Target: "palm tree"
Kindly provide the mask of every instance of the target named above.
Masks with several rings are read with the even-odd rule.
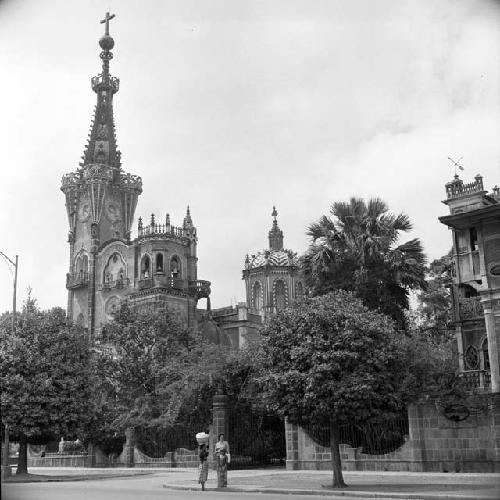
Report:
[[[308,235],[312,238],[312,242],[302,260],[305,279],[313,295],[320,295],[338,288],[358,293],[368,307],[379,310],[395,319],[400,327],[404,326],[404,310],[408,308],[409,292],[414,289],[426,289],[425,270],[426,259],[419,239],[413,239],[397,246],[400,235],[411,230],[412,226],[408,216],[402,213],[397,215],[390,213],[385,202],[378,198],[370,199],[367,203],[362,199],[353,197],[347,202],[334,202],[331,207],[331,217],[324,216],[308,227]]]

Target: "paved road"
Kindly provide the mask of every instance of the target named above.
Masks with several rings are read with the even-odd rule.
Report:
[[[163,488],[163,484],[168,480],[168,474],[159,473],[151,475],[136,477],[130,477],[72,482],[17,483],[2,484],[2,500],[154,500],[158,499],[167,500],[184,500],[201,498],[212,499],[228,499],[239,498],[243,500],[284,500],[288,498],[300,500],[319,500],[323,498],[334,499],[346,499],[346,497],[335,496],[321,497],[309,495],[295,495],[291,496],[278,494],[220,492],[216,491],[176,491]],[[356,500],[356,497],[348,497],[352,500]]]

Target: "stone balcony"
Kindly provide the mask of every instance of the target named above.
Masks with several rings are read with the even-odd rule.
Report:
[[[115,289],[120,289],[127,288],[130,284],[130,279],[128,278],[119,278],[121,279],[107,281],[98,285],[98,290],[103,291],[107,291]]]
[[[201,280],[192,280],[187,282],[183,279],[166,276],[161,273],[156,273],[154,277],[141,279],[137,281],[137,288],[140,290],[145,290],[153,288],[159,288],[167,291],[174,290],[194,295],[197,299],[202,298],[208,298],[211,292],[211,284],[209,281]]]
[[[67,273],[66,278],[66,289],[76,289],[88,287],[89,283],[89,273],[87,272],[82,271],[75,273]]]
[[[212,282],[204,280],[194,280],[189,282],[189,291],[193,294],[198,298],[209,298],[211,291],[210,287]]]

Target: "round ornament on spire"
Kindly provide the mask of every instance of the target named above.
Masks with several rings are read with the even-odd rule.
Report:
[[[104,35],[104,36],[100,38],[99,43],[100,47],[104,50],[108,51],[113,49],[115,43],[113,38],[109,35]]]

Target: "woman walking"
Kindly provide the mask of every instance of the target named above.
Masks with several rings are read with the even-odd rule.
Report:
[[[218,438],[218,442],[216,443],[215,450],[217,458],[217,472],[218,488],[227,487],[227,467],[230,462],[230,453],[229,446],[228,442],[224,440],[224,434],[219,434]]]
[[[199,459],[200,461],[198,471],[199,469],[198,483],[201,484],[202,491],[205,491],[205,483],[208,477],[208,461],[207,459],[209,454],[206,443],[199,446]]]

